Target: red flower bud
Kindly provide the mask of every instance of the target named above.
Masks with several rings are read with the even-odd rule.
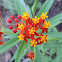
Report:
[[[10,24],[9,29],[13,29],[13,26],[11,25]]]
[[[8,23],[12,23],[12,20],[10,19],[8,19]]]
[[[18,31],[15,29],[13,29],[13,32],[16,33]]]
[[[10,17],[11,19],[15,19],[15,18],[12,14]]]
[[[15,26],[18,27],[18,23],[16,23]]]
[[[18,22],[19,22],[19,20],[17,18],[13,21]]]
[[[21,19],[22,18],[21,15],[18,15],[18,19]]]

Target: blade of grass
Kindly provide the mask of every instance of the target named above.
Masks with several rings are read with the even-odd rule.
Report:
[[[22,42],[19,47],[16,55],[15,62],[20,62],[20,60],[21,60],[25,49],[27,44],[26,45],[25,41],[22,41]]]
[[[21,42],[17,40],[19,39],[16,37],[10,40],[6,41],[4,45],[0,45],[0,54],[6,51],[15,45],[19,42]]]
[[[41,17],[39,16],[43,13],[42,12],[46,13],[47,11],[47,14],[52,5],[54,1],[55,0],[46,0],[45,2],[39,11],[37,15],[37,17]]]

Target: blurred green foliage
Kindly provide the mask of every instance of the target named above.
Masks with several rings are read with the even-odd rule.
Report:
[[[35,50],[36,48],[36,57],[35,61],[38,62],[62,62],[62,49],[61,51],[62,45],[62,32],[58,32],[56,28],[54,27],[56,26],[60,23],[62,23],[62,13],[60,14],[59,14],[47,20],[48,21],[50,21],[52,26],[49,28],[49,31],[47,35],[48,35],[48,42],[46,43],[44,43],[41,45],[36,46]],[[38,1],[37,3],[37,0],[33,1],[35,0],[25,0],[25,2],[21,0],[1,0],[3,1],[3,5],[1,2],[0,5],[2,5],[6,8],[9,9],[12,14],[19,13],[17,14],[22,15],[24,11],[25,13],[27,8],[27,10],[30,16],[30,18],[34,17],[35,13],[39,6],[40,9],[37,15],[37,17],[41,17],[39,16],[43,13],[41,12],[47,12],[47,14],[50,9],[54,1],[55,0],[46,0],[44,4],[42,5],[41,1],[39,0]],[[16,36],[19,34],[15,35],[15,36],[14,38],[14,34],[11,34],[6,37],[3,38],[10,38],[11,40],[5,42],[5,44],[1,46],[0,44],[0,53],[2,53],[6,51],[10,48],[17,44],[19,42]],[[23,53],[28,51],[25,51],[29,48],[27,48],[25,42],[23,41],[20,45],[17,51],[13,57],[12,60],[15,59],[15,62],[20,62],[21,59],[25,53]],[[4,30],[8,31],[10,30],[6,29]],[[31,49],[33,50],[32,46]],[[39,33],[41,32],[39,31],[38,31]],[[26,9],[25,7],[26,5]],[[32,15],[33,13],[33,17]],[[6,32],[5,34],[7,34]]]

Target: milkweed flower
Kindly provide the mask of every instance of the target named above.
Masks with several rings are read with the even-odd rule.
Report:
[[[31,39],[33,41],[30,41],[31,45],[29,45],[35,47],[37,45],[41,45],[43,42],[46,43],[48,38],[47,39],[47,35],[43,35],[44,31],[45,32],[48,33],[48,29],[51,25],[50,26],[50,21],[47,23],[45,20],[45,18],[49,17],[47,15],[47,13],[43,13],[42,11],[42,14],[40,18],[36,18],[38,17],[36,15],[35,18],[31,18],[33,19],[29,18],[29,16],[28,12],[24,13],[23,11],[23,15],[21,19],[22,20],[26,22],[26,24],[22,23],[24,22],[19,22],[21,23],[17,25],[19,26],[15,29],[20,30],[21,30],[19,36],[18,35],[19,40],[25,40],[26,44],[28,42],[27,39]],[[38,33],[37,32],[39,28],[42,30],[40,34]],[[39,36],[36,38],[35,40],[35,36]],[[40,35],[41,33],[42,35]],[[44,25],[41,25],[42,24]]]
[[[33,26],[30,30],[29,28],[29,34],[35,34],[33,33],[37,30],[33,29]]]
[[[47,13],[44,13],[42,12],[41,18],[44,19],[48,18]]]
[[[47,24],[46,20],[43,25],[46,29],[47,28],[51,26],[49,23],[51,22],[49,20]]]
[[[29,16],[28,12],[24,13],[23,11],[23,15],[22,18],[26,20],[28,20]]]
[[[36,15],[34,19],[33,17],[32,19],[35,24],[39,23],[39,17],[38,19]]]
[[[28,58],[32,60],[35,58],[35,54],[32,52],[31,52],[27,54]]]
[[[25,13],[23,12],[23,15],[22,16],[21,15],[18,15],[18,18],[16,18],[13,16],[10,17],[11,19],[10,20],[11,20],[11,22],[10,21],[7,22],[12,23],[12,19],[14,19],[14,20],[16,24],[15,24],[16,27],[15,30],[13,30],[15,34],[15,32],[20,31],[19,35],[16,37],[19,38],[19,40],[24,40],[26,43],[28,43],[28,39],[30,39],[31,40],[30,43],[32,44],[30,46],[36,47],[36,45],[41,45],[43,42],[46,43],[47,41],[48,40],[47,35],[43,35],[44,32],[48,33],[48,29],[51,25],[50,25],[50,21],[46,22],[46,20],[45,20],[48,16],[47,16],[47,13],[44,13],[42,12],[41,16],[38,19],[36,15],[34,18],[31,19],[31,18],[29,18],[29,15],[28,12]],[[18,23],[20,18],[20,20],[25,21],[25,23],[23,22]],[[13,26],[11,24],[12,28],[10,27],[10,29],[13,29]],[[38,31],[39,29],[42,29],[40,30],[40,33],[38,33]],[[16,30],[16,31],[15,31]]]
[[[37,43],[37,42],[34,38],[31,42],[30,40],[31,45],[29,45],[35,47]]]
[[[20,24],[18,24],[18,28],[21,30],[25,29],[24,28],[24,24],[22,23]]]
[[[20,40],[24,40],[24,35],[20,34],[21,35],[17,36],[19,39]]]
[[[41,42],[42,42],[46,43],[48,39],[47,36],[48,35],[42,35],[41,38]]]

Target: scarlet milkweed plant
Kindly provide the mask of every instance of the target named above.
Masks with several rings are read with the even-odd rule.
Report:
[[[8,18],[8,23],[12,24],[7,28],[4,29],[4,31],[2,26],[1,33],[8,34],[7,36],[3,37],[4,38],[10,38],[10,40],[6,41],[4,45],[0,45],[0,54],[6,51],[10,48],[17,44],[17,43],[21,42],[20,46],[19,47],[15,53],[12,59],[11,60],[11,61],[15,59],[15,62],[20,62],[21,58],[22,60],[23,55],[27,54],[28,58],[32,60],[29,61],[34,62],[43,62],[46,60],[42,57],[46,57],[46,54],[49,49],[53,47],[53,46],[50,45],[56,45],[57,47],[57,44],[61,46],[60,41],[62,38],[62,32],[58,32],[56,28],[54,27],[56,26],[60,23],[62,22],[61,20],[62,18],[62,13],[55,16],[50,19],[47,20],[48,17],[47,14],[54,1],[55,0],[46,0],[45,2],[39,11],[37,15],[38,16],[34,16],[36,11],[36,8],[38,0],[35,0],[35,1],[32,7],[32,13],[31,15],[31,11],[28,5],[24,5],[26,4],[21,2],[24,2],[20,0],[15,0],[15,6],[18,13],[18,17],[16,18],[12,15],[11,15],[9,20]],[[31,51],[32,52],[28,52],[29,48]],[[0,19],[1,21],[1,17],[0,15]],[[1,35],[0,33],[0,37],[1,39]],[[12,23],[15,22],[15,24]],[[16,28],[13,27],[15,26]],[[21,12],[20,10],[21,8]],[[32,15],[33,13],[33,17]],[[57,42],[58,40],[58,44]]]

